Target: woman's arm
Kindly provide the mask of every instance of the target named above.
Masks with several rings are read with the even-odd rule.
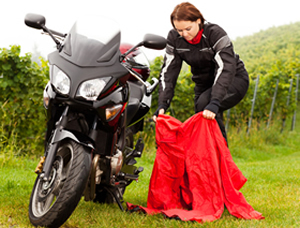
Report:
[[[170,105],[171,102],[174,95],[174,92],[177,80],[178,77],[181,69],[182,64],[182,60],[175,50],[175,46],[176,38],[178,37],[178,33],[174,30],[171,30],[168,35],[167,42],[166,51],[163,64],[160,75],[159,92],[158,110],[155,112],[154,116],[155,116],[162,113],[162,109],[164,114]]]
[[[208,38],[211,46],[215,53],[214,59],[213,60],[215,64],[215,77],[213,87],[212,85],[211,99],[210,103],[206,106],[204,115],[207,115],[207,118],[212,118],[213,114],[217,114],[219,109],[220,104],[224,98],[227,93],[228,88],[230,84],[231,84],[236,73],[236,56],[233,49],[233,46],[228,36],[224,30],[220,27],[216,25],[212,25],[208,34]]]

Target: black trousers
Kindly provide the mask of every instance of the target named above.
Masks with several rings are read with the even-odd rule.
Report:
[[[227,136],[224,123],[223,120],[223,112],[233,107],[239,103],[242,100],[246,93],[248,89],[249,85],[249,81],[242,78],[236,77],[229,87],[226,95],[222,101],[220,102],[220,106],[219,111],[216,115],[216,120],[221,130],[222,134],[226,140],[227,142]],[[204,91],[205,92],[199,93],[199,88],[196,83],[195,88],[195,100],[194,98],[195,106],[195,113],[202,112],[209,103],[211,99],[211,94],[212,88],[209,88]]]

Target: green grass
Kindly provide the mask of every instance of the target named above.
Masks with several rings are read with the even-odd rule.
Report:
[[[150,216],[138,213],[131,214],[120,211],[117,205],[106,205],[89,202],[81,201],[72,215],[63,226],[64,228],[87,227],[128,227],[132,228],[143,227],[245,227],[300,227],[300,124],[298,120],[296,131],[292,132],[286,130],[282,135],[273,127],[267,130],[253,131],[248,136],[244,130],[238,132],[234,129],[229,130],[229,147],[236,163],[248,180],[241,191],[251,205],[265,216],[265,220],[242,220],[236,218],[225,211],[220,219],[214,222],[201,224],[193,222],[185,222],[167,219],[160,215]],[[29,157],[14,157],[0,151],[0,227],[32,227],[28,218],[28,207],[31,190],[36,176],[34,170],[39,159],[33,159]],[[126,202],[146,206],[148,187],[155,155],[155,144],[152,137],[146,135],[147,146],[141,159],[137,164],[145,168],[138,183],[134,182],[128,187],[124,196]]]

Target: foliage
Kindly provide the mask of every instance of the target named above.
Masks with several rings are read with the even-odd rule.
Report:
[[[22,153],[27,153],[41,145],[36,142],[38,141],[42,142],[42,140],[37,140],[43,137],[43,133],[45,130],[45,125],[41,124],[45,122],[45,115],[43,111],[42,98],[43,89],[46,83],[46,75],[48,75],[48,68],[47,63],[41,58],[41,66],[31,61],[31,55],[20,56],[20,46],[12,46],[8,49],[4,48],[0,50],[0,118],[1,123],[0,128],[0,150],[9,147],[11,152],[17,154],[17,150]],[[11,147],[13,144],[15,147]]]
[[[278,88],[275,105],[274,106],[274,112],[281,116],[284,120],[289,115],[291,115],[295,109],[296,105],[296,75],[300,73],[300,22],[295,23],[278,27],[274,27],[247,37],[237,38],[234,42],[235,51],[239,54],[241,58],[244,62],[250,77],[250,86],[246,96],[236,108],[235,113],[237,114],[235,117],[242,115],[249,117],[257,77],[259,76],[259,81],[256,100],[255,101],[254,118],[266,121],[269,117],[272,101],[275,91],[277,81],[278,79]],[[292,89],[289,96],[289,89],[292,82]]]

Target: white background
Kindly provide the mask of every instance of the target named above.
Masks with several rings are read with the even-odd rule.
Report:
[[[48,28],[64,33],[68,32],[73,24],[80,15],[93,14],[109,16],[119,23],[122,31],[122,42],[127,42],[135,44],[142,40],[144,34],[149,33],[157,34],[166,37],[171,28],[170,15],[176,5],[183,1],[176,0],[79,0],[68,1],[64,0],[11,0],[7,1],[1,0],[0,25],[1,32],[0,39],[0,48],[7,47],[14,44],[21,45],[22,53],[32,52],[36,46],[40,52],[45,58],[50,51],[54,50],[54,44],[50,37],[41,35],[39,30],[34,30],[24,25],[24,18],[27,13],[35,13],[45,15]],[[278,26],[300,21],[300,4],[299,0],[287,0],[283,1],[273,0],[191,0],[189,2],[195,5],[209,22],[216,23],[225,29],[232,41],[238,37],[247,36],[274,26]],[[150,60],[163,52],[145,50],[146,54]]]

